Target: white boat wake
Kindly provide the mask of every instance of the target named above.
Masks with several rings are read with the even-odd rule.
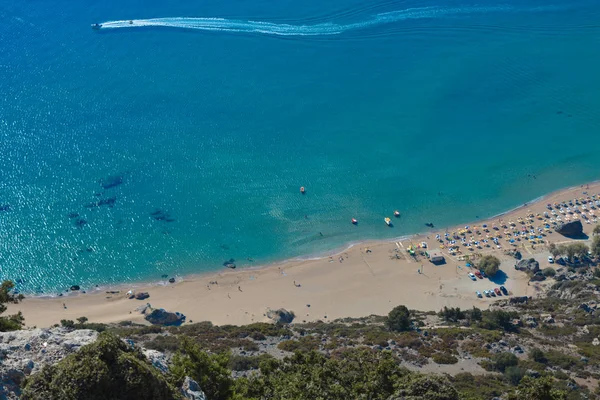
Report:
[[[208,31],[220,31],[290,36],[304,36],[335,35],[348,31],[361,29],[411,19],[425,19],[502,12],[519,12],[546,11],[555,8],[549,7],[541,7],[525,9],[506,6],[481,7],[475,6],[465,7],[431,7],[413,8],[378,14],[369,20],[347,24],[324,23],[311,25],[280,24],[268,22],[235,20],[220,18],[209,18],[175,17],[110,21],[100,23],[101,29],[137,28],[144,27],[160,27],[203,30]]]

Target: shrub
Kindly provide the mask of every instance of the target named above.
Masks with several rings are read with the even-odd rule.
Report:
[[[549,277],[553,277],[556,275],[556,271],[552,268],[550,267],[546,268],[545,268],[542,272],[544,276]]]
[[[455,364],[459,361],[458,360],[454,355],[447,353],[437,353],[433,354],[432,359],[436,364]]]
[[[507,367],[504,373],[505,378],[509,381],[512,385],[517,386],[525,375],[525,370],[522,369],[516,366],[510,366],[508,367]]]
[[[478,264],[479,269],[484,271],[486,275],[491,277],[495,276],[499,269],[500,264],[500,260],[496,257],[492,255],[486,255],[481,258]]]
[[[149,363],[139,350],[131,348],[114,335],[107,333],[101,333],[96,342],[82,347],[78,352],[68,356],[56,364],[44,367],[41,371],[30,376],[26,381],[22,395],[22,400],[63,399],[86,399],[93,400],[116,399],[180,399],[181,397],[160,372]]]
[[[200,386],[208,399],[215,400],[224,400],[229,399],[233,392],[233,381],[230,375],[230,371],[227,367],[229,360],[229,355],[225,353],[219,354],[209,354],[201,350],[199,346],[187,338],[182,339],[181,351],[174,355],[170,371],[173,377],[174,381],[178,386],[182,384],[186,376],[188,376],[195,380]]]
[[[534,348],[530,351],[529,356],[529,358],[534,361],[543,364],[547,363],[547,359],[543,351],[538,348]]]
[[[403,304],[394,308],[388,315],[386,321],[386,325],[390,330],[399,332],[404,331],[409,331],[411,324],[411,319],[409,310]]]
[[[24,298],[22,294],[14,295],[11,292],[14,287],[14,283],[12,281],[4,280],[0,286],[0,315],[5,312],[7,308],[4,304],[9,303],[18,303]],[[0,317],[0,332],[18,330],[24,325],[24,319],[20,311],[16,314]]]
[[[495,355],[493,359],[494,363],[494,368],[499,371],[503,372],[509,367],[518,365],[518,358],[514,354],[506,352],[502,352],[504,353],[499,353]]]

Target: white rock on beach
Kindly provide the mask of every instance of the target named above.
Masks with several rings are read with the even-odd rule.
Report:
[[[97,338],[98,332],[91,330],[81,330],[69,331],[63,328],[53,328],[51,329],[34,329],[0,333],[0,399],[17,399],[20,393],[19,384],[25,376],[36,372],[46,365],[56,363],[68,355],[76,351],[82,346],[94,342]]]

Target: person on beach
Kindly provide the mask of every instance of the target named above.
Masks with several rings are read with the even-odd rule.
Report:
[[[242,291],[241,286],[238,286],[238,289],[241,293]]]

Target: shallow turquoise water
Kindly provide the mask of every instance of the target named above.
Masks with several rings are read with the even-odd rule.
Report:
[[[239,266],[258,265],[276,260],[319,253],[357,240],[396,237],[424,230],[426,221],[440,227],[493,215],[558,188],[599,179],[600,74],[600,3],[590,0],[533,2],[381,1],[366,6],[359,1],[247,2],[230,1],[171,4],[156,1],[19,3],[0,5],[0,142],[0,278],[17,280],[22,291],[51,293],[74,284],[90,285],[159,280],[161,276],[217,270],[231,257]],[[220,18],[206,30],[207,20],[158,20],[159,27],[90,30],[92,22],[181,17]],[[404,215],[392,230],[382,220],[398,208]],[[103,190],[109,176],[121,176],[122,184]],[[88,205],[114,197],[114,207]],[[300,195],[299,186],[307,186],[308,194]],[[349,224],[352,216],[360,220],[356,227]]]

